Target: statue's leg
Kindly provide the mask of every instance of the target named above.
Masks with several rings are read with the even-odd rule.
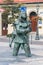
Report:
[[[17,56],[18,54],[19,49],[21,44],[17,43],[15,43],[14,46],[13,52],[13,56]]]
[[[23,44],[21,44],[21,49],[23,49]]]
[[[31,57],[31,53],[29,44],[25,44],[23,45],[24,47],[25,53],[27,57]]]

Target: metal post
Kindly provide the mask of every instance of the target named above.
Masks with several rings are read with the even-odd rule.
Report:
[[[32,33],[31,35],[31,45],[32,43]]]
[[[36,32],[36,36],[35,40],[39,40],[40,39],[39,36],[38,25],[38,21],[37,19],[37,23]],[[39,9],[39,5],[37,5],[37,14],[38,16]]]

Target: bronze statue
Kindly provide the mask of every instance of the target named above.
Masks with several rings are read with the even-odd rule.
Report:
[[[26,12],[21,12],[17,20],[17,22],[16,20],[13,24],[15,27],[15,29],[12,34],[12,39],[10,44],[10,48],[12,43],[14,40],[14,47],[13,52],[13,56],[17,56],[18,54],[19,49],[21,45],[22,45],[25,52],[25,54],[28,58],[29,56],[30,58],[31,54],[29,43],[29,34],[31,31],[30,23],[31,22],[27,21],[27,16]]]

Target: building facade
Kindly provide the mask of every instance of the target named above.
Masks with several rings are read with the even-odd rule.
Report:
[[[38,16],[41,17],[41,21],[38,21],[38,30],[40,35],[43,34],[43,4],[41,3],[37,4],[24,4],[24,5],[26,8],[27,16],[29,20],[30,12],[32,15],[33,11],[35,13],[37,13],[37,5],[39,5],[38,9],[39,7],[38,12]],[[4,11],[1,11],[0,9],[0,35],[4,35],[11,34],[13,30],[13,28],[11,24],[8,24],[8,25],[5,23],[7,19],[7,16],[6,19],[5,19],[3,24],[3,20],[3,15],[2,15]],[[32,32],[36,32],[37,21],[36,23],[36,21],[32,21]],[[34,15],[35,15],[35,14],[34,13]]]
[[[38,21],[38,28],[39,34],[43,34],[43,4],[30,4],[32,5],[28,5],[27,8],[27,15],[29,18],[30,13],[34,12],[37,13],[37,5],[39,5],[38,14],[38,15],[41,19],[42,20]],[[36,31],[36,26],[37,22],[36,21],[32,21],[32,29],[35,33]],[[35,14],[34,13],[34,15],[35,15]]]

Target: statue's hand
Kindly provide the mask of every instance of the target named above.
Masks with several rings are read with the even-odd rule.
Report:
[[[11,48],[11,44],[9,44],[10,49]]]

